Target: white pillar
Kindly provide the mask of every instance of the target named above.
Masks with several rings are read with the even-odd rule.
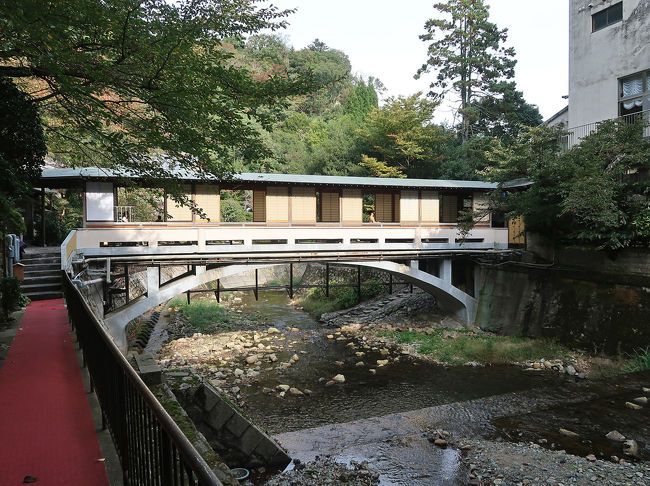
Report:
[[[440,270],[440,277],[442,280],[451,284],[452,280],[452,260],[449,258],[444,258],[441,263]]]

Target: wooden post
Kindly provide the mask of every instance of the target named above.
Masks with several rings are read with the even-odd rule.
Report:
[[[255,269],[255,288],[254,292],[256,301],[258,300],[258,293],[259,289],[258,282],[258,269]]]
[[[326,297],[329,297],[329,282],[330,278],[329,267],[329,263],[326,263],[326,271],[325,280],[326,290],[325,288]]]
[[[217,302],[218,304],[220,301],[220,281],[221,280],[217,279],[217,286],[215,294]]]
[[[293,265],[291,262],[289,265],[289,295],[290,299],[293,299]]]
[[[190,305],[191,303],[191,295],[189,290],[187,291],[186,292],[187,304]]]

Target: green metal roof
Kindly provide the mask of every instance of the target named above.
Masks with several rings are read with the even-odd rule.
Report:
[[[324,186],[339,187],[379,187],[407,189],[418,189],[422,188],[439,189],[464,189],[491,190],[496,188],[498,184],[478,181],[449,180],[387,178],[310,175],[284,174],[243,173],[233,175],[233,178],[223,181],[229,183],[256,184],[275,184]],[[94,167],[90,168],[74,168],[46,169],[42,171],[41,184],[46,187],[58,187],[62,184],[75,181],[99,179],[100,180],[125,178],[136,179],[141,177],[122,170],[107,169]],[[177,179],[183,181],[197,181],[204,180],[198,174],[184,170],[169,170]]]

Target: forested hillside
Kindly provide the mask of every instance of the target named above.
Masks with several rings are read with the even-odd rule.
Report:
[[[329,47],[317,39],[306,48],[295,50],[279,35],[255,35],[238,44],[232,45],[237,63],[254,71],[258,79],[279,75],[294,76],[310,70],[320,89],[310,94],[291,97],[287,103],[276,111],[277,120],[269,130],[259,129],[272,155],[258,161],[239,157],[237,170],[310,174],[463,179],[479,179],[489,163],[485,155],[495,137],[505,143],[513,142],[522,126],[535,126],[542,121],[536,107],[527,104],[513,83],[503,83],[500,95],[482,99],[473,105],[469,139],[463,143],[459,126],[443,126],[433,122],[439,102],[419,93],[397,98],[386,97],[379,107],[379,99],[384,89],[380,80],[373,78],[364,79],[355,75],[347,55],[343,52]]]

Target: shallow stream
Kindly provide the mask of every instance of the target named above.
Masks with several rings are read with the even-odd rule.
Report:
[[[241,387],[246,412],[252,420],[277,439],[294,458],[309,461],[319,454],[328,454],[343,462],[368,460],[379,473],[382,485],[466,485],[470,474],[462,459],[463,453],[455,448],[441,449],[433,445],[421,430],[451,425],[459,437],[485,437],[490,439],[531,442],[585,456],[592,453],[606,459],[611,455],[622,455],[621,444],[609,444],[603,435],[615,428],[639,441],[643,455],[647,455],[646,439],[650,435],[648,409],[635,414],[623,406],[642,384],[650,382],[650,373],[630,379],[628,385],[577,379],[552,372],[526,372],[515,366],[471,367],[448,367],[421,361],[408,355],[392,356],[393,362],[380,368],[375,362],[387,358],[377,349],[365,349],[362,358],[354,354],[361,348],[336,334],[336,328],[326,328],[306,313],[292,306],[284,292],[261,292],[257,302],[252,295],[243,295],[231,308],[255,318],[263,317],[266,323],[279,329],[286,337],[287,348],[276,353],[280,361],[285,361],[296,352],[300,360],[285,370],[264,370],[255,384]],[[279,383],[310,391],[309,396],[280,396],[274,391]],[[582,437],[573,440],[558,436],[558,427],[575,429]],[[345,376],[345,382],[328,386],[326,382],[339,373]],[[327,339],[328,334],[342,339]]]

